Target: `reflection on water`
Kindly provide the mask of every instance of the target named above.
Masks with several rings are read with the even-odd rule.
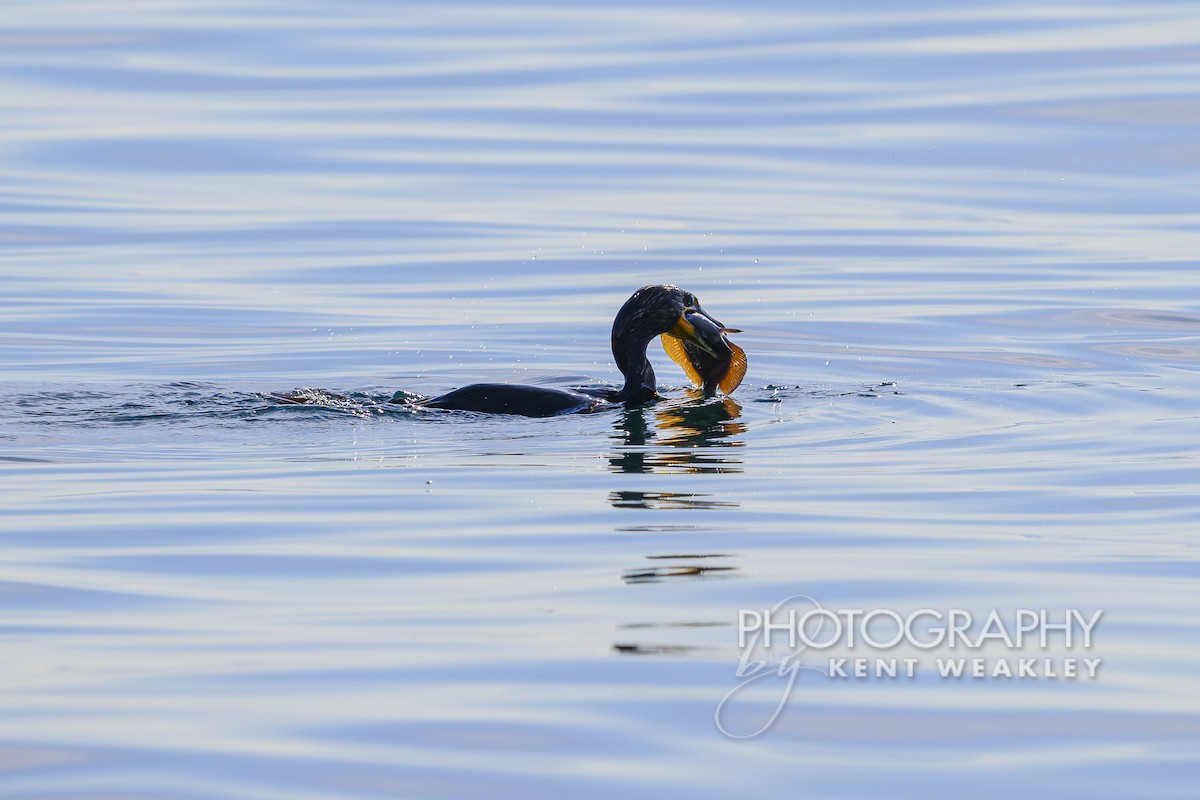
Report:
[[[734,501],[723,501],[707,499],[713,496],[711,494],[621,490],[610,493],[608,499],[610,504],[616,508],[663,509],[687,509],[691,510],[710,509],[736,509],[740,504]]]
[[[623,641],[613,642],[613,652],[635,655],[682,655],[712,651],[714,646],[693,644],[669,640],[688,636],[690,632],[700,632],[733,627],[729,620],[665,621],[643,621],[623,623],[617,626]],[[697,564],[689,563],[705,559],[720,559],[733,558],[732,554],[721,553],[697,554],[671,554],[646,556],[651,560],[679,562],[668,566],[626,570],[621,577],[625,583],[635,585],[658,583],[669,580],[693,580],[729,577],[740,568],[732,565]],[[652,604],[647,604],[644,611],[653,614],[658,610]],[[637,636],[643,641],[631,642],[629,638]]]
[[[611,471],[618,473],[649,473],[662,472],[705,473],[742,472],[737,454],[709,448],[739,448],[744,446],[745,425],[738,420],[743,409],[732,397],[708,398],[696,390],[688,390],[688,399],[624,410],[618,417],[614,439],[620,443],[609,459]]]
[[[654,645],[621,643],[616,643],[612,646],[614,652],[624,655],[684,655],[706,649],[694,646],[661,644]]]
[[[613,529],[619,532],[630,532],[639,533],[684,532],[701,531],[705,529],[702,526],[696,525],[670,524],[662,525],[646,524],[648,525],[639,525],[617,526]]]
[[[746,426],[736,421],[743,410],[739,403],[731,397],[711,398],[698,397],[689,402],[667,404],[654,410],[660,436],[658,440],[666,444],[681,447],[742,447],[744,442],[733,437],[746,433]],[[689,390],[694,394],[700,395],[697,390]]]
[[[718,566],[681,564],[669,566],[627,570],[622,576],[625,583],[636,583],[659,582],[667,579],[680,578],[701,578],[717,576],[737,570],[737,566]]]

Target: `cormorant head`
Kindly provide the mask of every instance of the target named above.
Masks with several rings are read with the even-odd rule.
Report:
[[[719,385],[728,393],[736,387],[745,371],[744,354],[724,336],[732,331],[706,313],[693,293],[672,285],[647,285],[637,290],[621,308],[614,321],[612,333],[612,349],[618,367],[627,379],[627,390],[631,389],[628,381],[639,371],[642,375],[642,386],[653,392],[653,371],[645,357],[645,348],[651,338],[661,336],[669,354],[697,385],[702,385],[711,393]],[[674,353],[668,342],[678,343]]]

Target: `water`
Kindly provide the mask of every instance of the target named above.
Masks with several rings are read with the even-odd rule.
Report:
[[[8,4],[0,22],[0,360],[2,504],[0,796],[45,798],[710,797],[802,791],[814,797],[1015,796],[1190,797],[1200,773],[1197,663],[1200,305],[1196,273],[1200,225],[1200,15],[1190,3],[862,4],[849,10],[810,4],[624,6],[197,2]],[[1097,678],[940,678],[933,651],[861,648],[839,655],[920,658],[916,677],[837,679],[805,669],[773,724],[744,740],[772,717],[786,680],[775,675],[739,690],[739,611],[770,608],[797,594],[789,608],[886,609],[1104,611],[1090,647],[1023,648],[1021,656],[1102,658]],[[561,385],[620,382],[606,345],[612,315],[635,287],[677,282],[740,333],[751,371],[731,400],[698,399],[662,353],[652,354],[667,401],[650,408],[535,420],[414,412],[384,403],[396,389],[431,394],[481,379]],[[269,395],[302,387],[340,395],[323,406],[279,406]],[[992,644],[980,651],[994,662],[1019,652]]]

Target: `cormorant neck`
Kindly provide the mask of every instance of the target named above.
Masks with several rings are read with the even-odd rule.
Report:
[[[653,368],[647,357],[647,348],[652,337],[646,338],[634,334],[627,330],[619,330],[614,326],[612,341],[613,354],[617,366],[625,377],[625,384],[616,398],[624,402],[642,402],[657,396],[656,377]]]

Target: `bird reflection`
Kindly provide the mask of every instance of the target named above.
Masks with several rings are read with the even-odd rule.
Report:
[[[712,495],[695,493],[652,492],[648,491],[614,491],[609,494],[609,503],[617,508],[670,509],[698,509],[735,508],[739,507],[738,502],[711,500]]]
[[[630,622],[620,625],[619,640],[612,643],[612,651],[624,655],[649,655],[684,656],[699,652],[721,650],[727,640],[726,629],[733,624],[727,620],[674,620]],[[651,555],[646,558],[667,562],[656,566],[626,570],[621,577],[625,583],[631,585],[654,583],[732,578],[738,570],[737,566],[712,562],[708,560],[730,558],[733,554],[713,553],[676,554]]]
[[[708,578],[735,571],[739,568],[735,566],[676,565],[667,567],[657,567],[628,570],[623,573],[622,578],[627,583],[638,583],[661,582],[666,579],[677,578]]]
[[[627,408],[618,416],[613,435],[614,447],[608,461],[614,473],[729,473],[742,471],[737,448],[743,447],[747,426],[739,420],[743,408],[729,397],[715,398],[694,390],[685,401]],[[622,655],[679,656],[718,648],[724,640],[714,635],[730,623],[724,621],[643,621],[624,625],[620,640],[612,644],[613,651]],[[623,570],[621,580],[628,586],[734,578],[738,573],[739,565],[728,563],[731,554],[684,549],[645,557],[658,563]],[[608,499],[614,508],[661,510],[716,510],[740,508],[740,503],[699,492],[671,492],[628,489],[610,492]],[[631,533],[672,531],[685,535],[696,526],[660,525],[618,528]]]
[[[618,626],[626,640],[612,643],[612,651],[625,655],[689,655],[695,653],[720,651],[727,635],[725,629],[732,627],[733,623],[726,621],[670,621],[629,623]],[[666,640],[681,637],[695,638],[704,637],[704,644],[672,642]],[[632,639],[650,637],[651,641],[628,641]]]
[[[620,473],[689,472],[740,472],[741,461],[722,449],[745,446],[739,437],[746,432],[746,425],[738,421],[743,408],[730,397],[712,398],[692,389],[685,401],[649,407],[643,406],[625,409],[617,418],[614,439],[619,443],[610,459],[610,470]]]

